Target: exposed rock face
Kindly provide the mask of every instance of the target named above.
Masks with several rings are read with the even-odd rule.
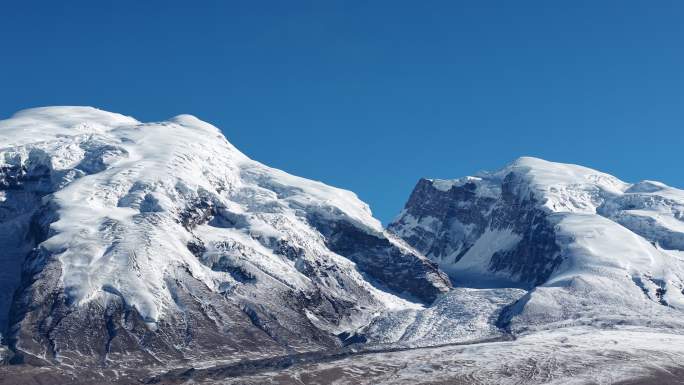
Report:
[[[381,236],[372,235],[362,231],[346,222],[335,222],[327,221],[316,218],[311,221],[325,237],[327,246],[333,251],[354,261],[361,270],[378,282],[382,283],[392,290],[428,302],[434,301],[438,295],[447,291],[450,286],[448,277],[432,262],[406,245],[400,240],[388,234]]]
[[[0,123],[0,248],[0,334],[13,352],[13,362],[60,363],[69,365],[120,366],[166,364],[220,357],[225,360],[240,360],[341,345],[337,334],[365,325],[377,311],[419,306],[395,295],[400,293],[416,302],[430,303],[451,287],[448,278],[428,259],[385,231],[354,194],[274,170],[247,158],[226,141],[218,129],[186,114],[161,123],[141,123],[132,118],[84,107],[53,107],[23,111]]]
[[[516,193],[521,180],[514,172],[501,177],[497,176],[493,181],[476,178],[468,178],[455,182],[447,190],[437,182],[425,179],[421,179],[411,195],[401,216],[389,228],[441,266],[446,272],[451,273],[453,281],[460,286],[491,286],[490,273],[508,277],[511,281],[501,284],[530,288],[545,282],[560,262],[560,249],[556,243],[552,224],[546,220],[546,212],[540,208],[537,199],[532,196],[519,197]],[[491,250],[487,260],[460,261],[471,251],[471,255],[478,254],[489,245],[500,248]]]

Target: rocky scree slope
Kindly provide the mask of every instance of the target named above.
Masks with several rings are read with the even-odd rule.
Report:
[[[25,110],[0,123],[0,335],[12,362],[121,367],[180,363],[214,357],[236,360],[340,346],[339,335],[365,324],[379,311],[422,307],[450,289],[450,281],[434,264],[397,237],[385,231],[366,206],[353,193],[294,176],[253,161],[233,147],[216,127],[185,114],[164,122],[142,123],[132,118],[87,107],[50,107]]]

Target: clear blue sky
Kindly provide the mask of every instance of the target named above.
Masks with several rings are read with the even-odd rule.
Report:
[[[385,223],[398,213],[419,177],[452,178],[502,166],[522,154],[576,163],[607,171],[629,181],[653,179],[684,188],[684,2],[678,1],[223,1],[45,1],[9,0],[0,2],[0,116],[4,118],[20,108],[48,105],[90,105],[147,120],[158,120],[189,112],[222,128],[230,141],[251,157],[283,170],[355,191]]]

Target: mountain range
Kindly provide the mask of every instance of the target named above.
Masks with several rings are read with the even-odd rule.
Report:
[[[0,123],[0,362],[0,383],[60,382],[65,383],[373,383],[604,383],[635,379],[661,381],[684,371],[684,191],[653,181],[630,183],[586,167],[522,156],[500,170],[452,180],[420,179],[398,217],[385,228],[354,193],[295,176],[253,161],[230,144],[219,129],[188,114],[161,122],[143,123],[133,118],[88,107],[45,107],[21,111]]]

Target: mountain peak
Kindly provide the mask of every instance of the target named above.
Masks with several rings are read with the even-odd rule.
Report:
[[[352,329],[382,309],[421,307],[449,289],[449,280],[436,266],[396,237],[387,234],[364,202],[353,193],[285,173],[249,159],[230,144],[216,127],[190,115],[180,115],[164,122],[142,123],[132,118],[87,107],[51,107],[26,110],[0,122],[0,138],[6,138],[0,151],[0,246],[5,251],[0,260],[0,330],[13,330],[11,339],[19,341],[16,348],[34,356],[57,343],[60,359],[81,355],[68,341],[84,317],[104,327],[82,346],[105,346],[109,328],[115,328],[137,341],[135,334],[162,328],[156,341],[168,355],[188,354],[178,348],[187,337],[174,334],[189,327],[182,320],[192,318],[192,323],[223,316],[228,324],[240,324],[240,332],[254,334],[259,325],[267,325],[260,332],[276,346],[287,336],[293,343],[311,347],[338,343],[335,334]],[[199,349],[213,349],[218,337],[229,351],[239,338],[222,333],[223,324],[209,324],[192,332]],[[40,325],[57,321],[65,342],[53,342]],[[142,352],[142,347],[132,344],[121,351]],[[117,322],[138,322],[137,329]],[[203,346],[195,333],[206,333]]]
[[[684,191],[671,188],[660,182],[644,181],[631,185],[608,174],[582,166],[545,161],[537,158],[523,157],[495,172],[451,180],[420,180],[400,215],[389,228],[436,263],[449,274],[456,286],[488,288],[519,287],[532,291],[509,316],[509,322],[544,324],[585,314],[590,318],[600,307],[607,313],[619,312],[620,303],[629,300],[654,311],[684,310],[684,267],[680,262],[684,247]],[[600,292],[604,302],[582,296]]]

